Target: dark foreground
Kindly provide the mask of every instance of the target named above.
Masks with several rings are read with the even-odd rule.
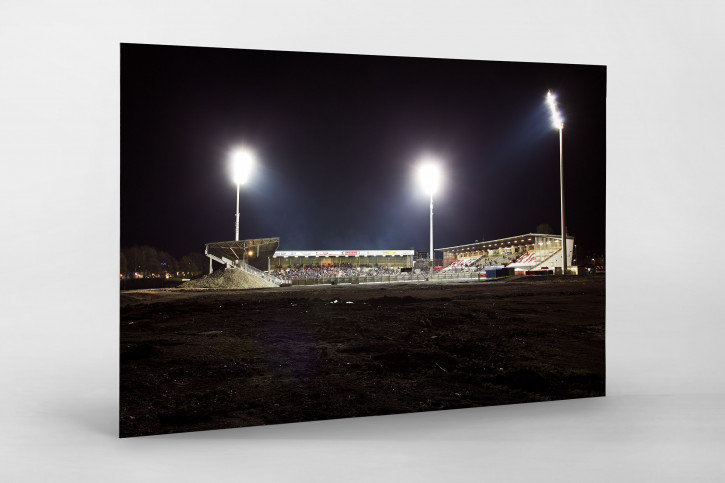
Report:
[[[166,290],[121,293],[121,342],[120,433],[122,437],[304,421],[598,396],[605,395],[605,282],[603,277],[520,277],[494,282],[433,283],[357,286],[336,286],[249,290]]]

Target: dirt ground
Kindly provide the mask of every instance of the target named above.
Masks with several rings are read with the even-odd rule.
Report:
[[[605,276],[582,277],[520,277],[488,282],[412,283],[300,287],[249,290],[177,289],[140,290],[121,293],[120,433],[122,437],[316,420],[600,396],[605,395]]]

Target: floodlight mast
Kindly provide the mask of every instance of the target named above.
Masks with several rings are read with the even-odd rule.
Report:
[[[254,159],[254,155],[249,149],[243,148],[238,148],[232,153],[231,158],[233,174],[233,179],[237,187],[236,207],[235,230],[235,241],[239,241],[239,216],[240,218],[239,203],[240,185],[246,183]]]
[[[562,275],[566,275],[567,265],[566,236],[565,214],[564,203],[564,189],[563,166],[563,129],[564,125],[563,120],[558,108],[555,95],[549,90],[547,94],[547,103],[551,112],[553,127],[559,131],[560,163],[560,192],[561,214],[562,246]]]
[[[431,192],[430,199],[430,249],[429,258],[431,262],[431,266],[432,268],[434,263],[433,244],[433,195]]]
[[[430,244],[429,259],[431,263],[431,269],[433,266],[434,260],[433,237],[433,195],[437,188],[439,177],[438,167],[432,161],[427,161],[425,164],[421,165],[419,173],[422,185],[425,192],[430,195]]]
[[[239,208],[239,201],[240,185],[238,182],[236,185],[237,188],[236,193],[236,204],[235,227],[235,241],[239,241],[239,219],[240,215]]]

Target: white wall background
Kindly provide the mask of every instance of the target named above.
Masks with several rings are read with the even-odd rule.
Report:
[[[71,481],[147,479],[176,481],[241,478],[250,481],[444,481],[481,479],[637,479],[653,473],[660,480],[709,479],[725,473],[715,456],[724,452],[721,403],[725,403],[725,315],[720,274],[725,174],[721,136],[725,133],[725,3],[714,1],[511,1],[507,2],[359,1],[77,1],[57,2],[2,0],[0,8],[0,304],[0,473],[15,481],[48,479],[55,472]],[[119,46],[121,42],[496,60],[600,64],[608,65],[607,178],[607,331],[608,397],[604,399],[247,429],[120,441],[116,439],[118,386],[117,259],[119,232]]]

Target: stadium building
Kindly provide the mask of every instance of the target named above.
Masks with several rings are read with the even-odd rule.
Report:
[[[210,274],[213,270],[213,261],[223,265],[266,272],[292,268],[346,266],[354,268],[413,268],[415,262],[413,249],[406,250],[278,250],[279,238],[261,238],[235,241],[207,243],[205,253],[210,260]],[[562,265],[561,236],[546,234],[529,233],[524,235],[435,249],[443,254],[442,271],[472,271],[481,270],[485,267],[503,267],[512,268],[519,272],[543,270],[553,270]],[[567,266],[573,267],[574,238],[567,235]]]
[[[271,269],[284,269],[292,267],[315,266],[331,266],[348,265],[352,267],[370,268],[379,267],[391,267],[408,268],[412,267],[414,250],[338,250],[316,251],[277,251],[271,259]]]
[[[323,266],[333,266],[348,265],[352,267],[372,268],[377,267],[389,267],[410,268],[413,264],[414,250],[301,250],[283,251],[277,250],[279,243],[279,238],[262,238],[244,240],[207,243],[205,253],[210,260],[210,273],[213,269],[212,261],[227,266],[234,266],[238,267],[244,264],[249,265],[261,271],[284,269],[295,267]]]
[[[562,266],[562,257],[561,236],[546,234],[529,233],[524,235],[443,248],[437,248],[436,251],[443,252],[443,270],[468,269],[478,269],[488,266],[506,266],[520,271],[551,270]],[[574,239],[571,235],[567,235],[566,249],[567,253],[567,266],[572,266]]]
[[[232,266],[239,267],[245,265],[251,266],[261,271],[269,270],[269,260],[275,253],[279,245],[279,237],[273,238],[265,238],[206,243],[205,254],[210,259],[210,265],[209,272],[213,272],[213,261],[225,266]]]

